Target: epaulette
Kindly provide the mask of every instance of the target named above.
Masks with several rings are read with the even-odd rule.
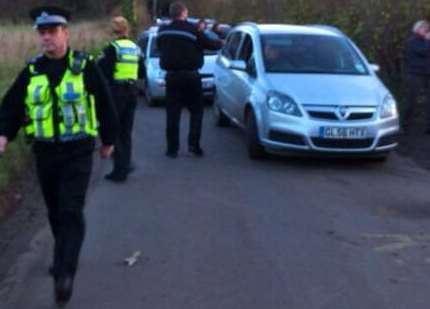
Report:
[[[43,56],[43,54],[40,54],[36,56],[27,61],[28,66],[30,64],[36,64]]]
[[[70,68],[73,74],[80,74],[83,70],[86,64],[87,60],[91,60],[91,56],[87,53],[82,51],[73,51],[73,61],[70,65]]]
[[[36,66],[39,67],[38,63],[41,58],[42,60],[43,54],[40,54],[27,61],[27,66],[29,71],[31,75],[37,75],[39,74],[36,68]]]
[[[88,53],[84,51],[78,51],[74,50],[73,53],[73,54],[75,58],[86,59],[90,59],[91,55]]]

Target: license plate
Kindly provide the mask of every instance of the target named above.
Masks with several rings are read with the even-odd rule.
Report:
[[[368,137],[368,132],[367,128],[351,127],[321,127],[320,130],[320,136],[321,138],[332,139],[364,139]]]

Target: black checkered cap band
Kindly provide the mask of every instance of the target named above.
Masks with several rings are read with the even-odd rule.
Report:
[[[67,24],[67,19],[64,17],[60,15],[49,15],[48,13],[44,12],[40,15],[40,16],[36,18],[34,26],[35,27],[51,24]]]

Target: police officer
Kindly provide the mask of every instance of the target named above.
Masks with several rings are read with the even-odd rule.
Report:
[[[123,16],[117,16],[112,19],[111,24],[113,34],[115,38],[104,50],[101,58],[99,61],[99,66],[102,70],[110,85],[119,117],[120,127],[120,133],[115,143],[114,162],[113,171],[105,176],[106,179],[116,182],[124,182],[133,168],[131,164],[132,140],[132,131],[135,111],[137,103],[137,90],[136,83],[137,79],[145,76],[144,68],[139,47],[129,39],[129,33],[130,29],[128,21]]]
[[[171,158],[176,158],[179,148],[179,127],[181,110],[185,105],[189,110],[191,115],[190,122],[190,128],[188,140],[188,148],[189,152],[199,157],[204,155],[200,142],[203,114],[202,87],[201,78],[198,71],[202,66],[204,61],[204,57],[203,53],[204,49],[216,50],[222,48],[222,41],[209,39],[204,32],[199,32],[195,26],[187,21],[188,15],[188,9],[182,2],[175,2],[170,5],[169,14],[173,21],[169,24],[160,27],[157,40],[161,54],[160,61],[160,67],[167,71],[166,80],[166,95],[167,101],[166,105],[167,123],[166,136],[167,134],[167,148],[166,155]]]
[[[50,226],[55,240],[53,264],[50,270],[54,280],[55,298],[58,304],[66,304],[72,295],[73,283],[78,265],[78,261],[85,233],[85,224],[83,211],[87,188],[89,183],[96,137],[99,123],[102,143],[100,153],[103,158],[109,157],[113,150],[113,144],[116,137],[116,113],[102,74],[89,55],[68,48],[69,32],[67,25],[71,14],[61,7],[37,7],[29,13],[33,19],[43,53],[31,60],[19,75],[4,97],[0,112],[0,154],[5,151],[9,142],[15,138],[19,129],[23,127],[28,138],[33,141],[32,149],[34,154],[38,178],[47,207]]]
[[[407,100],[403,120],[403,130],[408,134],[413,120],[413,115],[416,108],[418,98],[421,92],[425,91],[425,102],[427,114],[426,117],[426,134],[430,134],[430,33],[430,23],[424,19],[415,23],[412,30],[412,33],[409,37],[406,42],[405,54],[406,66],[405,70],[407,74],[406,78],[408,87],[407,94]]]

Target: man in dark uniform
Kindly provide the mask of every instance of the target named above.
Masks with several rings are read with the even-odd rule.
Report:
[[[202,84],[200,75],[198,71],[203,65],[204,59],[203,49],[216,50],[222,48],[222,41],[209,39],[203,32],[199,32],[195,26],[187,21],[188,15],[188,9],[182,2],[175,2],[170,7],[170,16],[173,20],[169,25],[161,26],[158,32],[158,37],[157,42],[161,53],[160,62],[161,68],[167,71],[166,80],[166,92],[167,104],[166,102],[167,126],[166,132],[167,138],[167,149],[166,156],[176,159],[179,148],[179,128],[181,111],[184,106],[188,107],[191,115],[188,142],[188,151],[199,157],[204,155],[200,143],[203,115]]]
[[[134,42],[129,39],[129,33],[130,29],[128,21],[123,16],[117,16],[112,19],[111,24],[113,34],[115,38],[104,50],[102,56],[99,61],[99,65],[110,85],[118,114],[120,125],[120,132],[117,141],[115,142],[114,163],[113,171],[105,176],[106,179],[116,182],[124,182],[134,167],[131,166],[132,138],[132,133],[134,118],[137,102],[137,88],[136,83],[137,79],[142,79],[145,75],[140,49]]]
[[[406,134],[408,133],[413,121],[413,115],[416,108],[418,98],[423,91],[425,95],[426,119],[426,134],[430,134],[430,33],[430,25],[426,20],[422,20],[415,23],[411,34],[406,43],[405,54],[406,66],[405,70],[407,75],[406,79],[408,88],[407,92],[405,109],[403,117],[403,128]]]
[[[39,7],[32,10],[30,14],[34,21],[34,27],[37,31],[43,53],[31,60],[19,75],[5,96],[0,111],[0,154],[5,151],[9,142],[15,138],[19,129],[23,127],[28,138],[33,141],[33,150],[39,180],[48,211],[49,222],[55,240],[53,264],[50,270],[54,280],[55,298],[58,304],[66,304],[72,295],[73,283],[78,265],[78,261],[85,233],[85,224],[83,211],[86,193],[90,178],[96,136],[100,128],[102,144],[100,153],[103,158],[109,157],[112,152],[117,129],[117,118],[108,88],[102,74],[89,55],[82,52],[74,51],[69,48],[69,32],[67,25],[70,15],[69,11],[56,7]]]

